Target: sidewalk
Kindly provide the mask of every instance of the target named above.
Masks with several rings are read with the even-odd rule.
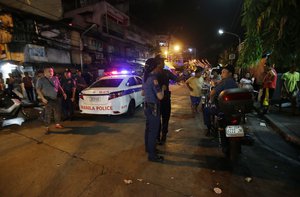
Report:
[[[273,128],[275,128],[278,133],[287,141],[295,145],[300,146],[300,118],[299,109],[297,112],[299,113],[296,115],[292,115],[291,108],[292,107],[282,108],[279,112],[279,108],[275,106],[272,106],[269,113],[264,115],[265,119],[271,124]]]

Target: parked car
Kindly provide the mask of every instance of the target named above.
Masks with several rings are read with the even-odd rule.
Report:
[[[141,105],[144,101],[144,97],[142,95],[142,78],[136,75],[129,74],[115,73],[115,72],[111,75],[102,77],[87,88],[83,90],[79,96],[79,108],[83,114],[91,114],[114,115],[118,115],[126,113],[131,116],[135,113],[136,108]]]

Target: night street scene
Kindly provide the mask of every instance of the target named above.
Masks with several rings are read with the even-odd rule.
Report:
[[[26,196],[33,197],[206,197],[213,196],[240,197],[300,197],[300,4],[297,0],[69,0],[0,0],[0,197]]]

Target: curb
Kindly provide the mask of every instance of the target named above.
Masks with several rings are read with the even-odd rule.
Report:
[[[300,139],[289,131],[286,127],[278,123],[279,122],[273,119],[273,118],[266,114],[265,113],[264,117],[279,134],[288,142],[292,143],[292,144],[300,147]]]

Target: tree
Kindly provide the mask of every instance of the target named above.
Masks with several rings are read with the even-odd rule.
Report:
[[[263,53],[271,52],[271,63],[274,63],[282,69],[287,67],[294,63],[299,64],[300,60],[299,53],[300,55],[300,15],[299,2],[296,0],[245,0],[243,5],[242,24],[245,28],[246,32],[245,39],[238,61],[238,65],[242,67],[248,67],[255,64],[260,60]]]

